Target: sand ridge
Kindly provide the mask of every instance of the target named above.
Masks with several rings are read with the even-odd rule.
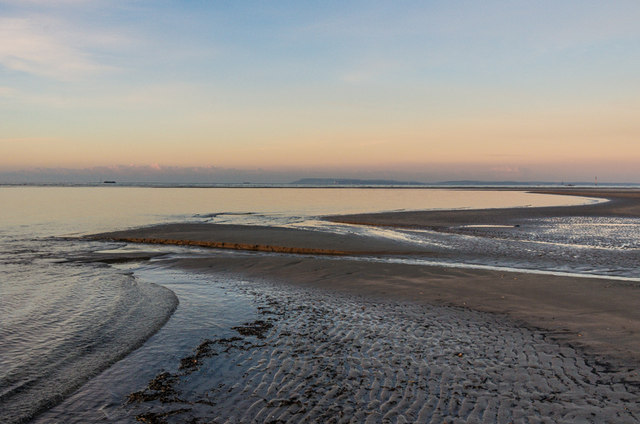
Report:
[[[607,199],[607,202],[574,206],[541,207],[529,208],[503,208],[471,210],[421,211],[391,212],[328,216],[324,219],[335,222],[360,225],[385,226],[400,228],[423,228],[443,231],[465,225],[516,225],[523,220],[562,217],[585,216],[616,217],[640,217],[640,189],[592,189],[561,188],[552,190],[529,190],[533,193],[569,195]]]
[[[280,246],[276,245],[268,245],[224,242],[187,240],[181,239],[159,238],[114,237],[107,240],[112,241],[134,243],[169,245],[203,247],[210,248],[236,250],[266,252],[296,254],[329,255],[352,255],[356,253],[344,251],[328,249]]]
[[[296,254],[331,255],[410,255],[418,253],[425,255],[430,252],[426,249],[415,247],[409,247],[405,244],[397,241],[357,234],[343,235],[313,230],[253,225],[182,223],[173,223],[93,235],[86,237],[93,240],[118,241],[137,243],[206,247],[211,248]]]

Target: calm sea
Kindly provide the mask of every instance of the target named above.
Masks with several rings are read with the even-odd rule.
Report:
[[[215,303],[199,304],[203,299],[226,296],[223,292],[200,293],[204,286],[198,283],[177,284],[161,272],[147,270],[143,277],[129,268],[67,261],[85,252],[124,248],[120,245],[74,239],[80,235],[165,222],[212,222],[313,227],[322,231],[344,231],[344,226],[320,223],[317,217],[328,214],[405,210],[513,207],[582,204],[594,200],[506,191],[383,188],[369,189],[345,188],[165,188],[122,187],[0,187],[0,422],[23,422],[61,402],[88,381],[137,349],[139,355],[146,340],[165,324],[179,303],[183,314],[203,309],[201,318],[210,320]],[[428,244],[441,253],[439,261],[460,266],[493,266],[556,272],[562,271],[609,275],[624,278],[639,278],[634,261],[640,248],[637,220],[579,221],[561,220],[537,223],[536,230],[518,232],[517,238],[489,239],[470,236],[411,231],[375,230],[379,236],[401,238],[413,243]],[[236,299],[238,311],[242,308],[242,299]],[[226,300],[224,305],[235,305],[234,300]],[[135,362],[143,367],[144,358]]]

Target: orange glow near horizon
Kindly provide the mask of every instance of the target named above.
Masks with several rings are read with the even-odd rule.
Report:
[[[527,5],[492,1],[460,7],[444,2],[407,2],[401,9],[378,1],[359,8],[302,4],[283,14],[279,6],[262,4],[251,13],[239,5],[166,3],[128,8],[106,2],[87,9],[73,2],[51,5],[44,2],[9,2],[0,18],[0,38],[13,42],[0,44],[0,172],[39,168],[87,168],[105,166],[213,167],[246,170],[310,170],[339,173],[355,169],[401,176],[406,169],[442,169],[442,177],[477,172],[488,178],[570,178],[595,167],[620,179],[640,182],[640,175],[628,164],[640,163],[640,43],[640,3],[618,2],[577,6],[550,2]],[[122,17],[122,21],[104,21],[105,15]],[[549,12],[563,26],[550,25]]]
[[[409,163],[439,164],[452,163],[482,165],[500,163],[517,165],[549,163],[629,160],[630,157],[640,157],[640,122],[628,116],[605,117],[595,113],[590,116],[570,117],[565,116],[524,119],[464,119],[434,122],[391,123],[387,126],[379,123],[340,131],[324,128],[316,133],[311,129],[290,131],[284,122],[280,131],[260,134],[260,127],[250,130],[239,129],[235,138],[218,137],[207,128],[193,128],[193,133],[156,135],[152,130],[136,133],[129,137],[125,134],[90,134],[68,137],[12,139],[0,141],[3,168],[38,167],[82,167],[157,163],[168,166],[207,166],[272,169],[277,168],[375,166]]]

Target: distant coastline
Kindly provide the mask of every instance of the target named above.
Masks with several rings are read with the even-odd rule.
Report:
[[[337,185],[346,185],[350,186],[371,185],[402,186],[409,185],[420,186],[429,185],[425,183],[413,181],[404,181],[380,179],[358,179],[336,178],[304,178],[295,181],[289,184],[296,185],[330,186]]]
[[[240,183],[232,182],[174,182],[152,181],[125,181],[107,180],[96,182],[69,181],[49,182],[26,182],[0,181],[0,187],[21,187],[25,186],[44,187],[90,187],[107,186],[159,188],[396,188],[429,189],[436,188],[493,189],[522,189],[526,190],[544,188],[562,189],[581,188],[640,188],[640,183],[615,183],[601,182],[596,186],[593,182],[511,181],[455,180],[456,181],[424,182],[378,179],[319,178],[304,178],[290,182],[251,182],[245,181]]]

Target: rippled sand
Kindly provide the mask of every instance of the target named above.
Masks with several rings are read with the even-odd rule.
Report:
[[[452,307],[427,306],[398,302],[377,302],[360,297],[307,289],[259,284],[249,290],[255,297],[261,317],[235,327],[237,336],[203,340],[169,372],[159,373],[145,389],[132,393],[125,408],[139,420],[149,422],[450,422],[638,422],[640,415],[638,388],[624,382],[619,374],[610,372],[571,348],[558,345],[546,339],[542,333],[519,327],[499,316]]]

